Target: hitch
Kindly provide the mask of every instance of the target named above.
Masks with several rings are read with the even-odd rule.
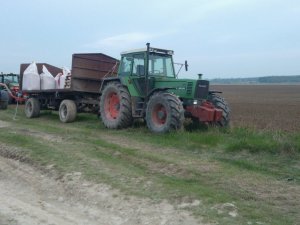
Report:
[[[193,117],[198,118],[200,122],[214,122],[221,121],[222,117],[222,110],[215,107],[211,102],[205,101],[201,103],[203,104],[193,105],[191,105],[186,107],[186,111],[191,113]]]

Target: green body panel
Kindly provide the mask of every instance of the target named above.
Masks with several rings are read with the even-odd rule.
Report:
[[[196,80],[188,79],[182,79],[168,78],[165,78],[161,79],[156,79],[155,82],[155,88],[172,88],[168,90],[169,92],[173,93],[181,98],[186,99],[194,99],[195,92]]]
[[[19,83],[9,83],[8,86],[10,88],[15,87],[19,87]]]
[[[195,93],[195,89],[197,80],[187,79],[179,79],[163,77],[151,77],[150,75],[149,79],[154,79],[154,81],[153,85],[149,91],[153,90],[154,89],[167,89],[167,91],[173,93],[181,98],[186,99],[194,99]],[[135,80],[139,79],[143,80],[144,83],[146,81],[145,80],[135,76],[129,76],[125,77],[120,77],[120,79],[123,85],[127,87],[131,96],[136,97],[146,97],[144,93],[140,91],[135,82]]]
[[[145,96],[141,96],[133,82],[134,77],[130,76],[122,76],[124,77],[119,77],[121,81],[122,84],[127,87],[129,92],[131,96],[138,97],[143,97]]]

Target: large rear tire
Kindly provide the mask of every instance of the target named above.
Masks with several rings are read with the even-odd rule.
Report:
[[[60,105],[59,110],[59,117],[61,122],[66,123],[73,122],[75,120],[77,113],[77,108],[75,102],[72,100],[63,100]]]
[[[38,99],[36,98],[30,98],[26,101],[25,106],[25,114],[27,118],[34,118],[39,116],[40,114],[40,104]]]
[[[182,127],[184,120],[184,110],[181,102],[178,97],[170,93],[166,92],[158,92],[153,94],[147,104],[146,115],[146,120],[148,128],[153,132],[158,133],[164,133],[168,132],[172,130],[178,130]]]
[[[2,90],[0,94],[0,109],[7,109],[8,105],[9,96],[7,92],[8,91],[4,91]]]
[[[132,115],[131,102],[131,98],[129,93],[127,89],[121,83],[117,82],[110,82],[105,86],[100,99],[100,113],[103,124],[108,128],[115,129],[127,128],[131,125],[133,120]]]
[[[222,110],[222,118],[221,120],[217,122],[211,123],[212,126],[224,127],[228,127],[230,123],[230,109],[228,104],[224,99],[218,95],[214,94],[210,94],[209,99],[210,102],[217,108]]]

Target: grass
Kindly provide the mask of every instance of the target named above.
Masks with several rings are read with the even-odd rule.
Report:
[[[82,113],[74,124],[61,124],[56,113],[45,112],[38,119],[26,119],[20,110],[18,114],[18,120],[12,120],[13,108],[11,107],[6,111],[0,111],[0,120],[9,122],[10,126],[0,129],[0,141],[6,145],[16,147],[38,166],[44,167],[51,164],[60,174],[80,170],[88,180],[106,183],[120,190],[125,194],[150,198],[154,201],[160,201],[166,199],[175,205],[200,199],[201,205],[188,208],[197,216],[202,216],[206,222],[225,224],[245,224],[249,223],[278,224],[295,224],[299,221],[300,171],[299,159],[300,153],[300,134],[294,134],[279,132],[264,132],[243,128],[236,128],[227,130],[211,129],[173,132],[165,135],[161,135],[150,133],[143,124],[137,123],[134,127],[123,130],[106,130],[96,116]],[[217,210],[225,203],[232,203],[238,208],[238,217],[231,217],[226,210]]]

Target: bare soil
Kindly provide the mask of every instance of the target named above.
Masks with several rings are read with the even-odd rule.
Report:
[[[279,130],[293,132],[300,132],[300,122],[299,118],[300,114],[300,85],[215,85],[211,87],[214,90],[218,90],[223,92],[222,96],[228,101],[231,109],[232,126],[246,126],[264,130]]]
[[[174,206],[165,201],[158,203],[153,202],[148,199],[143,199],[136,197],[128,196],[113,189],[107,185],[88,182],[82,179],[81,173],[76,171],[66,174],[58,179],[53,173],[46,173],[26,163],[0,156],[0,224],[11,225],[19,224],[23,225],[48,224],[69,225],[80,224],[114,225],[160,224],[187,224],[191,225],[196,224],[203,224],[190,215],[190,212],[183,210],[175,209]],[[9,152],[8,146],[0,145],[1,152]],[[47,167],[51,171],[51,164]]]

